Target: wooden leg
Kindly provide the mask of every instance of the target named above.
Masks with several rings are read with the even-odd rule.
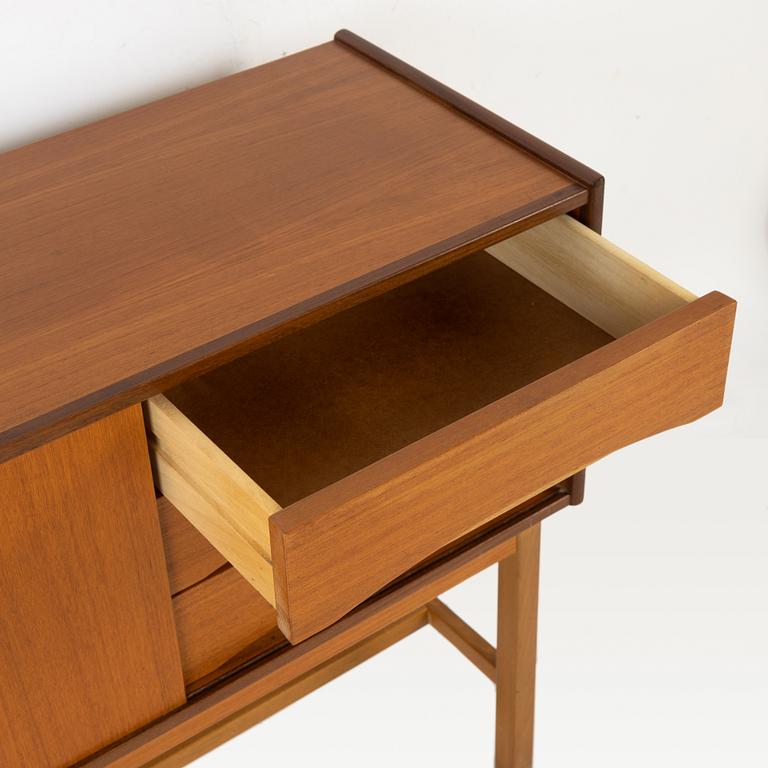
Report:
[[[536,648],[539,571],[540,526],[537,524],[517,537],[517,553],[499,562],[498,597],[496,732],[495,768],[528,768],[532,767],[534,714]]]

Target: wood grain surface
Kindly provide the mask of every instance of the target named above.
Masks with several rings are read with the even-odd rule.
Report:
[[[173,595],[201,581],[227,564],[226,560],[164,496],[156,499],[161,528],[171,591]]]
[[[696,296],[569,216],[561,216],[486,249],[496,258],[613,336],[618,337],[694,300]]]
[[[5,256],[0,269],[0,460],[122,405],[142,399],[189,372],[216,364],[215,355],[231,355],[267,331],[425,262],[483,246],[527,225],[527,220],[573,209],[587,201],[586,189],[513,144],[335,41],[0,156],[0,248]]]
[[[339,619],[353,607],[444,544],[617,449],[661,431],[692,421],[722,404],[735,309],[733,300],[714,292],[604,346],[517,391],[270,516],[272,553],[279,627],[294,643]]]
[[[208,729],[151,763],[151,768],[180,768],[228,740],[252,727],[327,683],[425,626],[427,622],[426,609],[420,608],[312,670],[255,702],[233,716],[213,725]],[[291,759],[290,747],[286,746],[281,755],[287,762]]]
[[[275,611],[235,569],[226,567],[173,597],[173,606],[185,683],[190,692],[286,642],[277,628]]]
[[[262,348],[234,362],[149,400],[149,424],[157,439],[155,459],[159,488],[271,604],[275,604],[268,529],[269,517],[280,509],[274,502],[264,505],[261,495],[287,506],[345,477],[610,341],[611,337],[487,254],[480,253],[456,262]],[[418,507],[408,527],[420,527]],[[386,559],[391,555],[381,552],[374,559]],[[444,539],[436,550],[453,541]],[[377,524],[386,525],[386,514]]]
[[[203,434],[211,452],[216,445],[226,456],[186,473],[190,483],[221,486],[220,471],[231,461],[283,508],[422,438],[612,340],[610,336],[490,256],[480,252],[442,268],[284,338],[216,370],[167,391],[164,396]],[[280,507],[266,505],[261,520],[250,522],[260,504],[237,505],[232,493],[221,487],[213,513],[235,520],[269,552],[268,520]],[[196,442],[194,437],[184,437],[165,449],[176,466],[188,464]]]
[[[413,612],[452,587],[516,551],[516,536],[555,512],[568,506],[568,494],[557,490],[537,505],[525,507],[503,525],[470,542],[424,570],[412,574],[401,583],[355,611],[334,625],[297,646],[290,647],[246,670],[222,685],[202,693],[183,708],[122,743],[84,764],[81,768],[149,768],[155,760],[238,713]]]
[[[157,395],[145,403],[155,481],[159,489],[270,604],[274,605],[274,596],[268,523],[269,515],[281,508],[269,495],[163,395]],[[257,433],[251,432],[251,439],[258,439]]]
[[[498,611],[496,665],[496,719],[495,768],[532,768],[533,760],[538,608],[541,525],[537,525],[518,536],[516,553],[498,563]]]
[[[346,46],[424,91],[453,109],[477,122],[523,149],[587,188],[589,197],[574,214],[581,222],[597,233],[601,231],[603,207],[604,179],[602,175],[502,117],[493,113],[442,83],[347,29],[341,29],[334,35],[334,40]]]
[[[34,768],[63,768],[103,748],[184,703],[185,695],[140,406],[135,406],[0,465],[0,750],[0,765]]]
[[[475,630],[456,614],[444,603],[440,599],[436,599],[427,604],[429,623],[483,673],[494,683],[496,680],[496,649]]]

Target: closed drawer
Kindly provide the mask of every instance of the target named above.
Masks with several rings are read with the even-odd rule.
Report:
[[[147,412],[157,479],[160,490],[277,611],[279,627],[291,642],[298,642],[330,624],[431,554],[614,450],[665,429],[693,420],[721,405],[736,303],[716,291],[698,299],[568,217],[560,217],[285,337],[148,401]]]
[[[278,630],[276,612],[202,535],[186,519],[165,497],[160,497],[157,502],[171,590],[173,610],[186,693],[190,694],[243,665],[285,644],[285,639]]]
[[[185,686],[188,694],[286,643],[284,638],[277,628],[275,611],[248,583],[235,569],[229,565],[195,585],[173,596],[172,603]]]
[[[164,496],[156,500],[167,566],[171,594],[176,595],[206,578],[227,565],[227,561]]]

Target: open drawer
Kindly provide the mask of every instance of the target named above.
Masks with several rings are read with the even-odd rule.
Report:
[[[655,433],[697,418],[721,405],[735,308],[734,300],[715,292],[698,299],[568,217],[560,217],[300,330],[148,401],[147,411],[157,482],[162,492],[277,610],[280,629],[294,644],[325,627],[438,550],[614,450]]]

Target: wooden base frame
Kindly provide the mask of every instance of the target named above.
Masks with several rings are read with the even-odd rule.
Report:
[[[531,768],[533,760],[533,738],[540,537],[540,525],[538,524],[517,536],[516,552],[498,563],[498,616],[497,645],[496,649],[437,598],[426,606],[429,623],[496,684],[496,768]]]
[[[544,518],[570,504],[579,504],[583,496],[583,471],[546,494],[517,509],[500,524],[408,576],[331,627],[298,645],[288,646],[242,670],[230,678],[195,695],[184,707],[99,755],[79,764],[80,768],[180,768],[419,629],[430,624],[497,685],[496,768],[527,768],[531,765],[533,736],[533,699],[538,581],[539,524]],[[494,563],[499,563],[499,619],[497,650],[437,598],[440,594]]]

